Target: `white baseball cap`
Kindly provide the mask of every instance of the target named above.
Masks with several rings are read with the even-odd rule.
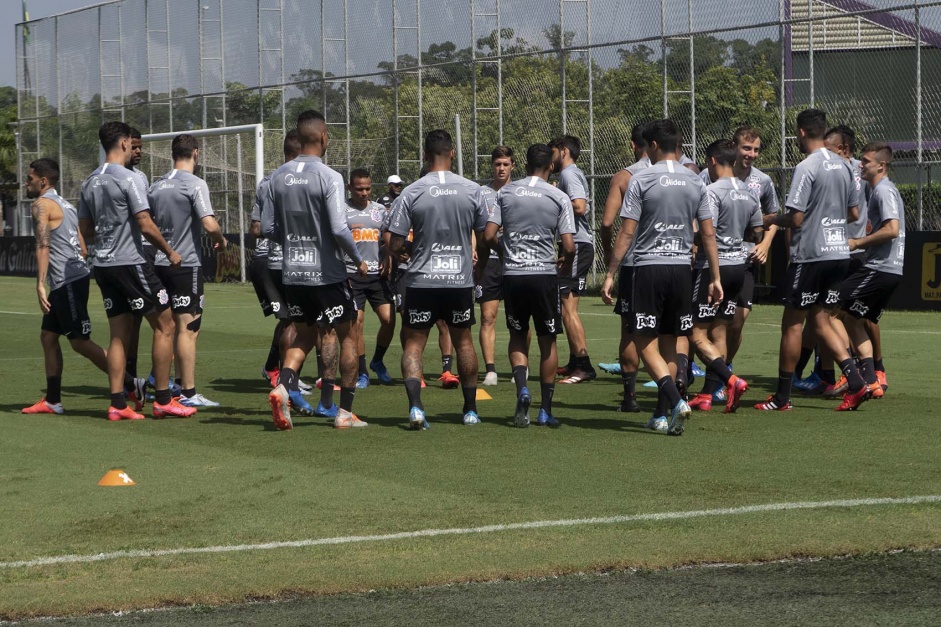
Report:
[[[403,180],[397,175],[390,175],[387,180],[387,184],[402,184]]]

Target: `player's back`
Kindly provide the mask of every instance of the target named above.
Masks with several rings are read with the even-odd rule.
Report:
[[[95,266],[108,266],[138,265],[144,263],[140,232],[134,214],[147,210],[146,190],[139,189],[137,175],[122,166],[111,163],[105,163],[91,174],[83,183],[80,196],[79,218],[93,220],[95,225]]]
[[[747,191],[747,187],[737,178],[723,178],[707,186],[706,190],[709,195],[710,207],[713,211],[713,222],[720,265],[744,264],[748,253],[744,245],[744,237],[748,230],[762,224],[759,200],[755,196]],[[705,251],[701,249],[697,252],[696,267],[704,267],[706,263]]]
[[[498,216],[504,231],[501,240],[503,255],[504,272],[507,276],[533,274],[556,274],[556,253],[555,242],[561,234],[575,234],[575,228],[573,212],[568,196],[538,177],[531,176],[504,186],[497,195],[494,216]]]
[[[183,267],[200,267],[202,261],[200,238],[202,217],[214,215],[209,200],[209,188],[202,179],[185,170],[174,169],[166,175],[157,179],[150,188],[148,196],[158,227],[170,246],[180,254]],[[169,266],[169,261],[163,251],[158,251],[154,265]]]
[[[850,166],[840,157],[822,147],[806,157],[795,169],[792,185],[786,204],[787,208],[805,212],[801,227],[792,230],[791,247],[792,260],[799,263],[847,259],[849,255],[847,236],[847,208],[853,204],[853,179]]]

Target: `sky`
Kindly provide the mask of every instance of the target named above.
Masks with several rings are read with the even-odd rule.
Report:
[[[22,0],[0,0],[0,5],[6,10],[0,11],[0,51],[7,51],[2,53],[2,58],[15,59],[15,25],[22,21],[21,12]],[[27,0],[27,7],[31,19],[36,19],[96,4],[95,0]],[[14,63],[2,63],[0,67],[0,85],[6,85],[15,86],[16,76]]]

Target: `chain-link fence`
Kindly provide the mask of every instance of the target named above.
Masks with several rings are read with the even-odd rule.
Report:
[[[355,167],[370,167],[378,184],[395,172],[408,181],[419,174],[421,135],[434,128],[461,129],[460,162],[466,177],[487,179],[492,147],[506,143],[522,154],[528,145],[565,133],[580,137],[584,148],[578,163],[592,182],[593,224],[598,226],[610,176],[633,160],[628,142],[633,123],[669,115],[684,129],[686,154],[701,164],[705,145],[747,122],[761,130],[762,152],[756,165],[772,174],[783,196],[799,155],[793,138],[795,113],[811,104],[829,112],[829,121],[854,127],[859,142],[888,140],[897,151],[894,176],[905,198],[909,229],[941,229],[941,45],[941,0],[759,0],[749,3],[697,2],[690,0],[334,0],[121,0],[17,26],[20,174],[32,158],[51,155],[63,165],[62,194],[75,198],[82,180],[96,165],[98,124],[120,118],[148,134],[263,122],[266,130],[265,169],[278,165],[282,134],[299,112],[312,107],[326,113],[332,138],[326,161],[344,173]],[[28,212],[22,205],[17,232],[29,232]],[[251,174],[254,155],[243,145],[243,169]],[[221,170],[233,169],[231,149],[227,147]]]

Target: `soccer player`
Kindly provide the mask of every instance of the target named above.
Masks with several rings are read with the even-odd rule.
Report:
[[[874,142],[866,145],[862,150],[861,174],[871,190],[866,213],[868,223],[872,225],[872,232],[862,237],[849,239],[850,251],[861,250],[867,252],[864,266],[849,276],[839,289],[847,328],[861,364],[861,373],[875,399],[884,396],[885,381],[881,353],[874,359],[874,345],[867,328],[867,323],[877,325],[892,294],[900,283],[904,264],[905,242],[905,215],[902,199],[897,189],[888,177],[893,155],[891,147],[886,143]]]
[[[347,223],[342,176],[321,161],[329,142],[325,118],[321,113],[307,109],[299,115],[296,126],[301,144],[301,155],[282,166],[271,176],[268,198],[263,208],[262,233],[280,242],[283,254],[282,264],[285,292],[297,335],[284,357],[278,385],[269,395],[273,421],[279,430],[293,429],[288,400],[296,406],[305,405],[298,386],[298,370],[315,344],[318,324],[336,331],[324,335],[322,350],[325,372],[334,372],[339,363],[341,378],[341,401],[333,426],[340,429],[368,426],[352,413],[357,374],[356,337],[353,325],[357,315],[343,254],[351,258],[361,276],[367,275],[367,267],[354,242]]]
[[[141,243],[142,234],[168,258],[171,267],[179,267],[183,258],[170,247],[151,218],[145,192],[139,189],[137,176],[125,167],[130,149],[130,127],[122,122],[107,122],[99,128],[99,139],[106,153],[105,163],[91,174],[82,185],[78,215],[80,231],[87,242],[95,241],[95,274],[109,322],[110,340],[107,356],[111,405],[108,411],[108,420],[142,419],[143,390],[134,390],[135,411],[128,407],[124,395],[126,360],[125,349],[135,316],[145,316],[153,329],[152,367],[155,379],[155,398],[152,409],[154,418],[192,416],[197,409],[184,406],[172,398],[169,386],[169,373],[173,350],[173,320],[169,308],[169,297],[157,278],[151,265],[146,263]]]
[[[403,305],[403,345],[402,368],[409,405],[409,424],[413,430],[429,428],[421,398],[422,357],[430,329],[440,319],[444,321],[457,352],[458,368],[464,401],[462,412],[464,425],[479,424],[476,403],[478,363],[470,328],[475,324],[472,244],[475,231],[480,242],[488,215],[486,203],[479,185],[450,172],[454,154],[454,146],[450,134],[443,130],[433,130],[424,140],[424,156],[429,173],[408,186],[394,205],[389,227],[391,253],[398,254],[409,248],[410,262],[405,278],[406,288]],[[414,240],[407,244],[409,233],[414,233]]]
[[[694,240],[693,222],[698,221],[700,238],[709,266],[708,303],[721,302],[722,293],[713,219],[705,186],[699,177],[676,161],[680,149],[678,129],[670,119],[652,121],[644,130],[651,166],[633,175],[621,213],[622,221],[602,291],[602,297],[607,304],[613,304],[614,276],[634,240],[633,328],[634,340],[648,370],[672,408],[670,420],[658,412],[648,425],[651,429],[681,436],[691,411],[676,385],[677,365],[677,336],[688,337],[693,326],[691,254]]]
[[[633,312],[631,306],[633,286],[633,250],[624,256],[619,272],[618,281],[618,297],[615,303],[615,313],[621,316],[621,327],[618,366],[622,379],[623,397],[618,411],[625,412],[639,412],[640,408],[636,400],[636,382],[639,365],[639,355],[633,338],[632,327]],[[647,156],[647,145],[643,135],[646,123],[639,123],[633,127],[631,135],[631,146],[635,161],[632,165],[625,167],[612,177],[604,210],[600,232],[605,265],[610,265],[613,239],[613,226],[620,212],[627,189],[634,175],[650,166],[650,160]]]
[[[483,273],[476,282],[476,300],[480,307],[481,320],[479,332],[479,342],[485,364],[486,372],[483,382],[484,386],[494,386],[498,384],[498,377],[495,366],[496,319],[500,302],[503,298],[503,264],[498,260],[483,265]],[[491,160],[493,175],[491,182],[483,186],[482,190],[490,213],[492,215],[497,192],[509,182],[515,165],[513,149],[507,146],[498,146],[492,151]]]
[[[594,240],[589,228],[588,215],[590,210],[588,181],[576,164],[582,145],[578,138],[567,135],[549,142],[554,154],[554,169],[558,174],[558,188],[569,196],[575,216],[577,231],[575,235],[576,249],[575,258],[570,271],[559,277],[564,329],[569,345],[570,355],[568,364],[558,371],[563,377],[559,383],[574,384],[592,380],[597,376],[588,354],[586,334],[578,312],[579,296],[587,290],[587,276],[591,269],[594,259]]]
[[[383,358],[391,343],[395,328],[395,318],[392,305],[393,297],[387,278],[381,276],[380,231],[386,210],[382,205],[371,200],[372,182],[370,172],[365,169],[355,169],[350,174],[349,190],[350,196],[346,204],[346,218],[354,241],[362,257],[367,262],[368,274],[364,279],[359,277],[351,261],[347,259],[347,268],[358,313],[356,324],[358,365],[358,376],[356,387],[365,389],[369,384],[369,376],[367,371],[364,340],[365,306],[367,300],[379,319],[380,326],[376,338],[376,349],[370,364],[382,384],[389,384],[392,380],[383,362]]]
[[[196,345],[201,324],[204,305],[204,295],[200,231],[205,230],[217,251],[225,250],[227,243],[211,207],[209,189],[205,181],[193,174],[199,161],[199,148],[196,138],[188,134],[179,134],[171,142],[172,170],[154,182],[149,191],[148,199],[163,237],[182,257],[181,265],[172,267],[168,258],[159,251],[155,261],[156,274],[169,294],[175,327],[175,354],[177,371],[181,379],[182,392],[179,403],[188,407],[215,407],[220,404],[210,400],[196,391],[195,375]]]
[[[722,301],[708,302],[707,287],[709,278],[708,263],[703,250],[699,248],[694,264],[693,289],[693,344],[707,368],[703,390],[689,401],[690,408],[706,411],[711,409],[714,394],[724,383],[726,402],[725,413],[734,412],[748,386],[744,380],[732,374],[727,364],[726,330],[734,318],[745,279],[745,265],[748,252],[744,245],[746,239],[761,241],[764,232],[762,214],[758,200],[735,175],[733,168],[737,155],[736,143],[731,140],[718,140],[707,146],[706,153],[709,175],[715,182],[706,187],[712,213],[718,252],[720,278],[724,296]]]
[[[398,198],[403,190],[404,184],[403,180],[398,175],[392,174],[387,179],[387,192],[376,201],[387,209],[391,208],[392,205],[396,198]]]
[[[791,242],[791,262],[788,268],[777,389],[766,401],[755,405],[756,409],[768,411],[785,411],[793,409],[790,399],[794,368],[800,356],[802,327],[808,312],[818,339],[823,348],[830,350],[847,379],[849,388],[837,411],[855,410],[871,396],[845,346],[831,326],[827,309],[839,306],[839,286],[845,277],[849,261],[849,247],[846,237],[846,224],[856,220],[858,208],[855,204],[855,185],[850,168],[841,158],[825,148],[826,114],[821,110],[807,109],[797,115],[797,138],[800,149],[807,156],[796,168],[785,206],[788,213],[765,216],[765,225],[774,224],[792,229]]]
[[[40,308],[43,314],[40,339],[43,350],[47,386],[45,396],[32,406],[22,409],[23,414],[63,414],[64,410],[61,401],[61,383],[63,371],[63,358],[58,338],[65,335],[74,351],[89,360],[102,371],[107,373],[107,357],[105,351],[90,339],[91,325],[87,309],[90,278],[90,272],[85,262],[87,251],[79,229],[76,209],[56,192],[55,186],[60,176],[59,165],[53,159],[43,158],[29,163],[25,185],[26,197],[33,200],[31,209],[36,237],[37,282],[36,287]],[[49,293],[46,285],[48,279]]]
[[[552,149],[546,144],[535,144],[527,149],[526,178],[504,186],[497,194],[494,209],[489,218],[484,235],[484,245],[493,248],[501,246],[505,291],[505,317],[510,336],[508,351],[518,397],[513,422],[518,428],[530,425],[529,410],[532,400],[527,384],[529,361],[528,335],[532,318],[540,350],[541,405],[536,425],[558,427],[560,422],[551,414],[558,358],[555,339],[562,325],[555,242],[560,239],[563,256],[562,268],[567,269],[574,259],[575,251],[574,235],[576,231],[571,203],[567,194],[547,183],[554,164]],[[498,231],[502,227],[504,236],[498,239]],[[484,254],[478,254],[481,260],[487,259]]]
[[[139,177],[138,183],[139,189],[146,193],[150,186],[148,179],[145,173],[138,167],[142,159],[142,136],[139,130],[131,126],[131,149],[126,167]],[[134,321],[126,352],[126,369],[133,377],[137,377],[137,367],[140,329],[143,319],[142,317],[134,317]],[[153,265],[157,250],[145,237],[141,236],[141,242],[147,262]],[[153,219],[153,211],[150,215]]]

